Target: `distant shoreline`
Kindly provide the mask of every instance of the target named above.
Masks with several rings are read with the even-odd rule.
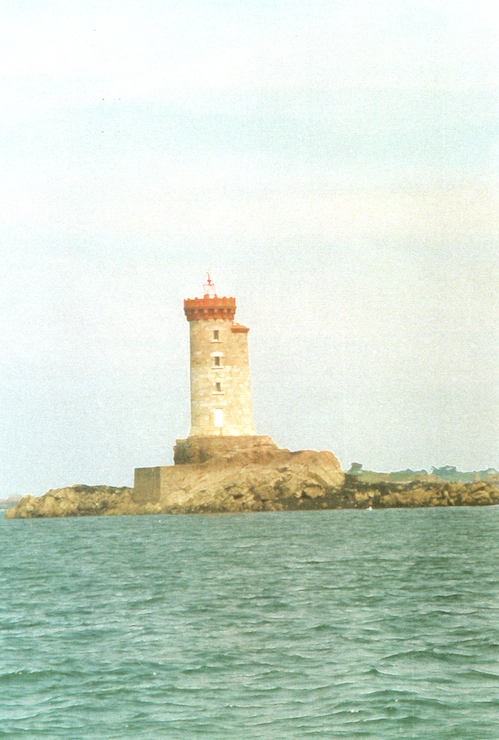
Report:
[[[22,497],[19,495],[15,495],[9,497],[5,499],[0,499],[0,511],[6,511],[14,507],[18,504]]]

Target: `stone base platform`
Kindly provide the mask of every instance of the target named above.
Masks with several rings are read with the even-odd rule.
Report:
[[[174,448],[174,465],[199,464],[210,462],[219,464],[228,463],[239,463],[243,465],[252,463],[261,464],[267,464],[272,461],[290,456],[289,450],[278,447],[270,437],[265,435],[250,435],[246,436],[222,436],[190,437],[186,439],[177,439]]]

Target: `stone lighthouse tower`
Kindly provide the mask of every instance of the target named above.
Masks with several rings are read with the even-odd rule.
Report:
[[[190,326],[190,379],[191,425],[188,438],[223,436],[237,437],[255,435],[253,423],[247,336],[249,329],[235,322],[236,302],[234,297],[221,297],[217,295],[209,273],[202,298],[185,299],[184,310]]]

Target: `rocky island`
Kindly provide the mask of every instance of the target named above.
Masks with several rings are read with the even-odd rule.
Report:
[[[499,475],[469,482],[450,481],[422,472],[395,475],[395,481],[386,474],[374,474],[364,477],[343,473],[334,453],[310,451],[290,452],[260,438],[258,446],[233,448],[227,443],[217,451],[211,442],[211,452],[190,442],[187,449],[181,446],[180,455],[185,457],[190,452],[197,462],[188,461],[171,466],[136,470],[135,488],[79,485],[49,491],[41,497],[25,496],[17,505],[6,512],[7,519],[22,518],[145,514],[177,514],[329,509],[373,509],[451,506],[472,506],[499,505]]]
[[[221,445],[196,445],[190,441],[178,452],[185,461],[172,466],[136,469],[134,488],[119,488],[79,485],[50,491],[40,497],[25,496],[13,510],[7,512],[8,518],[17,518],[125,514],[193,513],[269,511],[303,508],[326,508],[339,505],[345,477],[335,456],[330,452],[303,451],[294,453],[278,447],[268,438],[257,437],[257,441],[239,438],[236,447],[224,438]]]

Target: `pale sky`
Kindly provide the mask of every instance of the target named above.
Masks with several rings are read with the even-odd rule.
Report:
[[[332,449],[346,470],[353,460],[380,471],[454,464],[465,470],[499,466],[499,169],[499,4],[480,0],[307,0],[72,0],[3,0],[0,7],[0,344],[0,496],[33,493],[76,483],[132,485],[134,467],[171,464],[174,439],[185,437],[189,428],[188,326],[183,313],[183,298],[201,294],[205,270],[210,267],[219,293],[237,296],[237,319],[248,326],[256,429],[286,448]]]

